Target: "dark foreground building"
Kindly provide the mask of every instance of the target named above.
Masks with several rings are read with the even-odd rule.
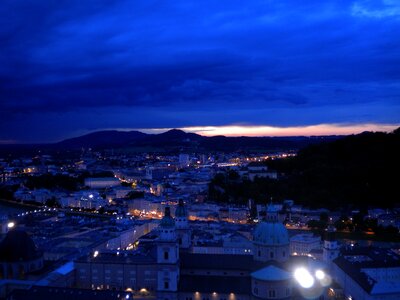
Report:
[[[289,255],[289,242],[288,233],[284,225],[278,221],[278,212],[272,204],[267,207],[267,219],[256,226],[253,239],[254,247],[253,255],[219,255],[190,253],[188,249],[191,235],[187,220],[187,214],[181,202],[174,220],[168,207],[158,229],[158,235],[149,235],[136,251],[95,252],[91,255],[82,257],[74,262],[74,284],[69,288],[40,287],[34,286],[24,291],[16,290],[8,298],[13,300],[36,299],[64,299],[68,298],[83,299],[154,299],[173,300],[177,299],[192,300],[236,300],[259,299],[280,299],[285,300],[303,298],[301,290],[293,275],[296,268],[303,267],[313,272],[322,268],[317,261],[308,257],[294,257]],[[316,298],[323,295],[327,285],[322,281],[316,281],[307,290],[306,298]]]

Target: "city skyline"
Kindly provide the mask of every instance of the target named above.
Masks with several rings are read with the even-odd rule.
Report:
[[[362,131],[391,131],[400,125],[400,87],[399,82],[400,38],[394,33],[400,29],[400,5],[395,1],[308,1],[301,4],[287,0],[278,3],[261,1],[246,3],[227,1],[194,3],[185,1],[170,3],[132,1],[89,1],[82,3],[71,1],[43,2],[5,1],[0,9],[2,46],[0,52],[0,127],[0,143],[33,143],[52,142],[104,129],[146,130],[152,132],[177,128],[206,135],[248,135],[252,136],[342,134],[358,133]]]

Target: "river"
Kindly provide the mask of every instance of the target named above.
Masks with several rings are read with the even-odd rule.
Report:
[[[0,219],[4,217],[5,216],[21,213],[31,210],[33,210],[28,207],[24,207],[6,203],[4,202],[0,202]]]

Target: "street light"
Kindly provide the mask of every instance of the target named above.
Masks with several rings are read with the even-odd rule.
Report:
[[[302,267],[297,269],[296,269],[294,273],[294,277],[301,287],[306,288],[310,288],[314,285],[314,281],[315,281],[313,277],[309,272],[308,270]]]
[[[7,228],[10,229],[14,228],[15,227],[15,223],[14,222],[10,222],[7,224]]]
[[[316,270],[315,275],[315,277],[319,280],[323,280],[325,277],[325,273],[321,270]]]

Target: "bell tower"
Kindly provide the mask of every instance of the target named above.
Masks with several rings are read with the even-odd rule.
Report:
[[[331,262],[336,258],[339,256],[339,249],[338,244],[336,239],[336,235],[334,226],[330,223],[324,235],[323,255],[323,259],[331,268]]]
[[[178,206],[175,212],[175,221],[176,227],[179,246],[179,247],[183,249],[187,249],[190,247],[191,243],[191,231],[189,227],[188,220],[188,216],[186,208],[182,199],[180,199],[179,202]]]
[[[176,292],[178,288],[179,274],[179,250],[176,233],[175,222],[170,213],[170,207],[165,207],[164,215],[159,226],[159,237],[156,243],[157,249],[157,290],[159,292],[163,292],[163,299],[173,299],[168,296],[170,292]]]

